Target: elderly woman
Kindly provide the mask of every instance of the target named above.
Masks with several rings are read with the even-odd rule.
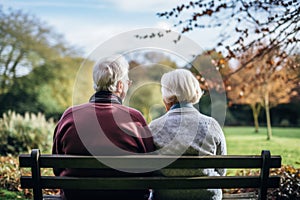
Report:
[[[155,145],[161,154],[174,155],[198,155],[202,156],[209,155],[226,155],[226,143],[223,132],[217,121],[211,117],[205,116],[192,106],[197,103],[202,95],[202,91],[197,80],[190,71],[183,69],[177,69],[163,75],[161,81],[163,101],[166,107],[167,113],[161,117],[152,121],[149,126],[152,132]],[[221,189],[201,189],[197,190],[175,190],[155,191],[154,195],[156,199],[161,199],[165,200],[170,199],[174,200],[177,199],[197,199],[201,200],[208,199],[222,199],[222,193]],[[161,173],[166,176],[216,176],[223,175],[226,173],[224,169],[204,169],[188,170],[171,169],[167,170],[161,170]]]

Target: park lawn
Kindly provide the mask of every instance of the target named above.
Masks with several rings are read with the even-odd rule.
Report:
[[[267,136],[267,130],[265,127],[261,127],[259,133],[254,133],[254,127],[225,127],[223,128],[226,139],[227,145],[227,150],[229,155],[239,155],[260,154],[262,150],[270,150],[272,155],[282,155],[282,165],[291,165],[296,168],[300,168],[300,128],[280,128],[274,127],[272,128],[273,136],[271,140],[266,140]]]

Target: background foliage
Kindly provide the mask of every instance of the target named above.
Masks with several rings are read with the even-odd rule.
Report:
[[[6,9],[0,8],[0,59],[0,103],[1,101],[0,114],[12,109],[18,113],[32,112],[36,113],[40,112],[44,113],[49,117],[53,117],[58,118],[60,113],[68,106],[72,103],[72,88],[76,74],[82,60],[78,55],[77,51],[65,42],[62,36],[56,33],[45,23],[41,21],[36,17],[28,14],[19,10]]]
[[[27,113],[23,116],[12,111],[7,112],[9,113],[4,113],[0,121],[0,155],[13,155],[17,156],[19,153],[26,152],[30,152],[31,149],[35,148],[39,148],[43,152],[50,152],[52,145],[52,140],[53,132],[55,124],[54,124],[53,120],[46,120],[44,115],[40,113],[36,114],[31,113]]]

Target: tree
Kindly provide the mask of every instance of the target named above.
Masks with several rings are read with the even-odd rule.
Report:
[[[161,95],[160,82],[162,75],[167,72],[173,69],[177,68],[176,63],[171,60],[168,56],[162,53],[149,51],[151,52],[144,52],[140,54],[136,54],[132,57],[135,59],[130,60],[130,66],[129,77],[133,80],[134,84],[129,90],[125,100],[125,104],[135,108],[142,112],[148,123],[154,118],[160,116],[165,111]],[[136,58],[140,58],[142,60],[137,60]]]
[[[35,68],[41,65],[49,63],[51,61],[55,61],[58,57],[75,53],[71,48],[66,46],[61,36],[51,31],[51,28],[47,26],[34,16],[25,13],[19,10],[10,10],[6,11],[0,7],[0,85],[0,94],[3,94],[9,91],[17,78],[28,73]]]
[[[129,95],[128,94],[127,101],[128,101],[130,106],[135,108],[141,111],[145,117],[145,118],[148,123],[152,121],[153,117],[151,113],[152,108],[155,108],[155,106],[160,105],[158,108],[162,108],[163,107],[161,95],[160,90],[160,85],[156,84],[147,84],[139,87],[134,90],[134,92]]]
[[[225,119],[225,115],[227,107],[225,90],[223,77],[231,71],[229,67],[228,62],[226,61],[221,53],[211,50],[212,51],[207,51],[195,57],[191,64],[191,71],[199,81],[200,86],[205,92],[204,96],[200,99],[199,108],[202,113],[209,115],[213,117],[221,124],[223,124]]]
[[[262,88],[254,88],[254,84],[252,85],[251,86],[253,80],[248,80],[256,76],[255,75],[255,68],[250,69],[248,68],[244,68],[244,69],[237,73],[232,76],[230,80],[230,84],[228,84],[226,88],[227,92],[227,95],[230,100],[229,102],[229,106],[232,106],[234,104],[245,104],[250,106],[252,111],[255,129],[255,132],[259,132],[259,123],[258,118],[261,110],[261,106],[262,106],[260,97],[262,92],[262,91],[259,90]]]
[[[295,73],[296,67],[293,58],[288,57],[283,61],[276,56],[283,52],[278,49],[266,54],[262,55],[254,61],[250,63],[237,73],[231,76],[230,83],[226,86],[227,93],[232,102],[236,104],[248,104],[252,108],[255,127],[255,131],[258,132],[258,116],[262,105],[265,108],[268,131],[267,139],[270,140],[272,136],[271,124],[270,109],[282,103],[288,103],[293,96],[293,90],[297,84],[296,78],[297,74]],[[244,56],[245,60],[250,55],[256,53],[254,48],[246,52]]]
[[[213,51],[215,50],[211,50],[209,51],[203,52],[203,53],[195,57],[191,63],[191,72],[195,74],[196,78],[199,80],[201,88],[207,91],[213,89],[219,92],[224,92],[223,82],[223,78],[228,74],[232,72],[227,61],[225,60],[223,55],[219,52]]]
[[[297,48],[300,40],[299,36],[300,24],[300,2],[296,0],[263,0],[259,1],[255,0],[200,0],[191,0],[189,3],[176,6],[172,9],[165,12],[157,13],[158,17],[163,17],[175,20],[174,27],[178,29],[183,34],[199,29],[219,28],[220,33],[220,40],[216,42],[215,47],[222,47],[226,52],[226,59],[235,58],[243,55],[244,52],[251,48],[257,49],[256,54],[251,55],[248,59],[244,60],[242,65],[232,73],[237,72],[262,54],[267,54],[275,49],[279,49],[286,51],[288,55]],[[280,59],[284,60],[285,56]]]
[[[25,13],[19,10],[5,10],[0,7],[0,95],[1,107],[0,112],[4,112],[9,109],[22,113],[27,111],[36,112],[45,112],[46,116],[59,113],[72,103],[72,88],[75,78],[76,73],[80,65],[81,59],[77,55],[78,53],[64,41],[62,36],[52,31],[51,28],[34,16]]]
[[[31,112],[36,113],[40,112],[45,113],[47,117],[53,117],[57,118],[66,108],[72,104],[72,99],[73,87],[77,72],[80,65],[81,59],[77,58],[63,57],[65,58],[59,58],[54,62],[47,63],[35,68],[28,74],[15,79],[11,88],[7,93],[0,95],[0,100],[2,103],[0,113],[2,113],[8,110],[13,110],[19,113],[23,114],[27,112]],[[86,90],[83,88],[81,93]]]
[[[87,59],[85,59],[83,63],[81,65],[77,72],[76,78],[74,83],[73,92],[73,103],[74,105],[78,105],[84,103],[86,103],[89,99],[95,92],[94,88],[93,87],[93,80],[92,76],[93,72],[93,68],[95,64],[95,61]]]

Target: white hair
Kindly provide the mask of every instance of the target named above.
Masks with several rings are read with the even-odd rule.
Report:
[[[185,69],[176,69],[176,70],[166,73],[162,76],[161,81],[162,89],[161,87],[162,92],[162,96],[164,100],[168,103],[172,102],[174,103],[179,102],[186,102],[195,104],[199,101],[203,93],[201,89],[198,81],[190,71]]]
[[[108,57],[102,59],[96,63],[93,69],[93,75],[94,87],[95,91],[99,91],[103,90],[106,91],[115,92],[116,90],[117,82],[121,80],[125,77],[128,76],[128,71],[129,65],[128,63],[123,56],[119,55],[117,55]]]

